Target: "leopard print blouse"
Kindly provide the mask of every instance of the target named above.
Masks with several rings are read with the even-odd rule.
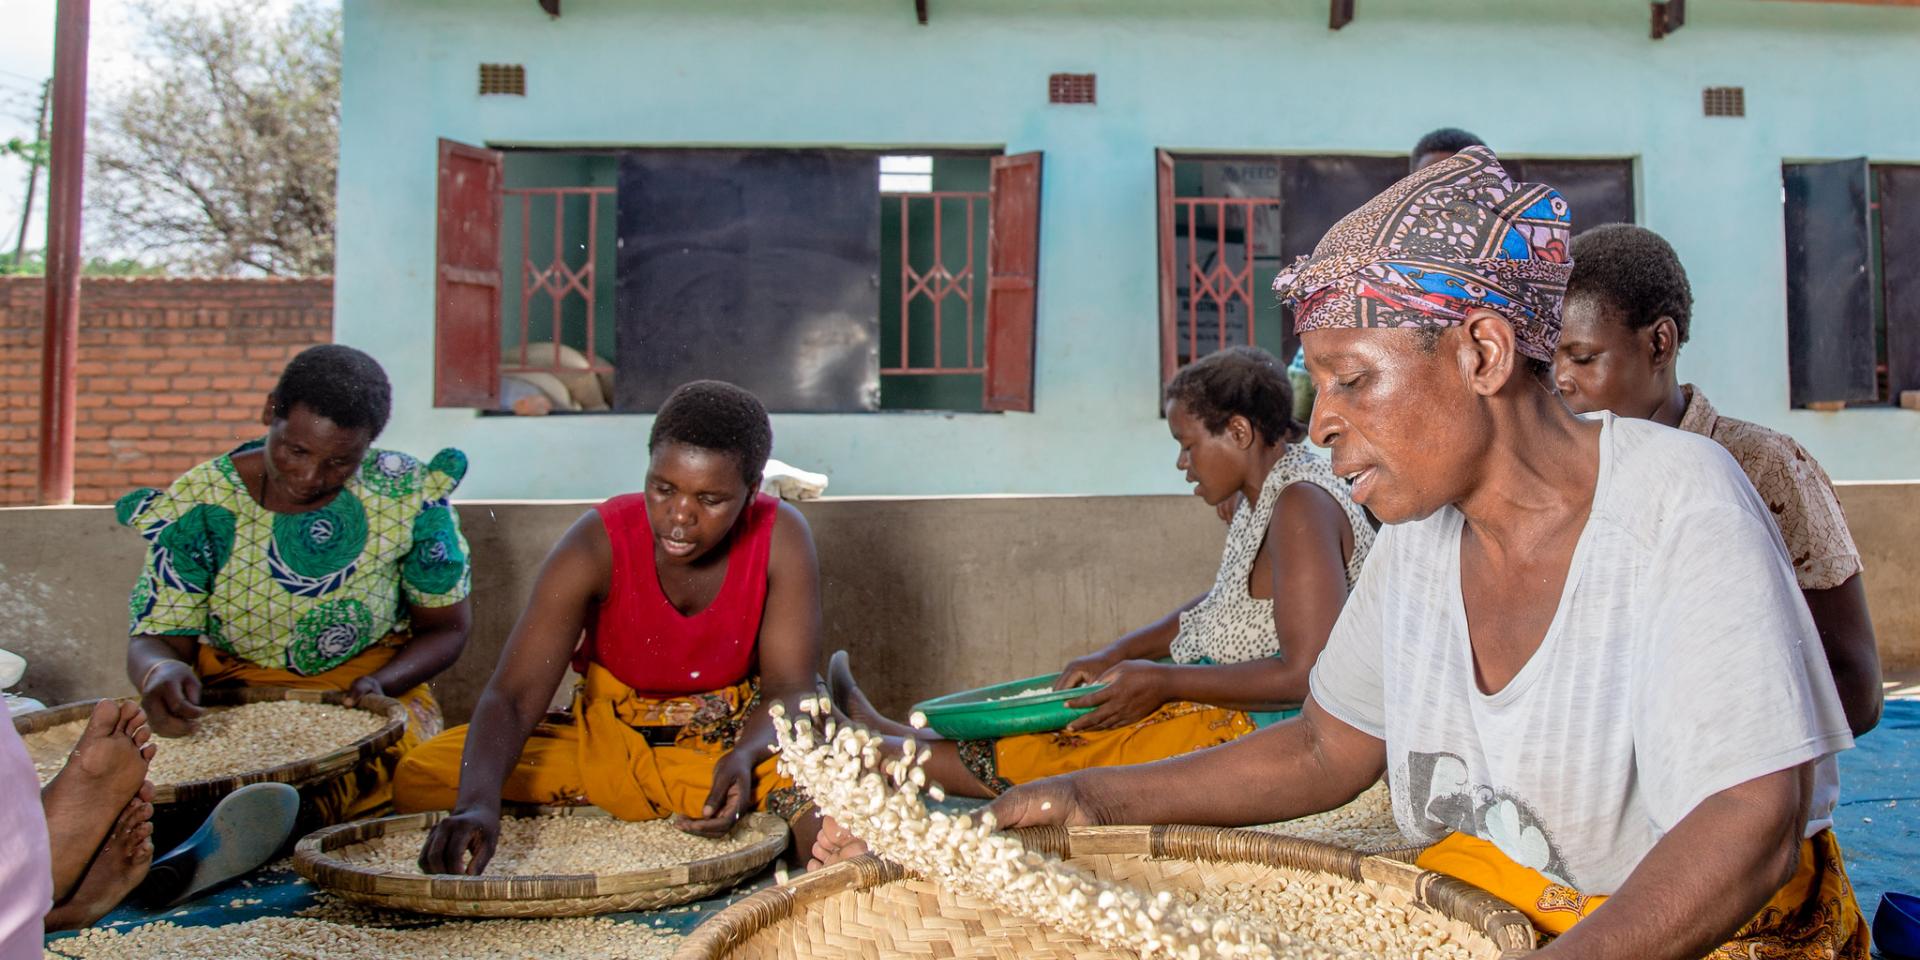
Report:
[[[1280,654],[1279,641],[1275,630],[1273,600],[1251,597],[1248,588],[1249,575],[1267,534],[1279,493],[1295,482],[1310,482],[1329,492],[1341,506],[1353,531],[1353,549],[1346,565],[1347,585],[1351,590],[1376,535],[1363,510],[1351,500],[1349,485],[1334,474],[1328,461],[1297,444],[1290,444],[1265,480],[1257,503],[1243,503],[1231,522],[1216,582],[1202,602],[1180,616],[1178,633],[1171,646],[1171,655],[1179,663],[1238,663]]]

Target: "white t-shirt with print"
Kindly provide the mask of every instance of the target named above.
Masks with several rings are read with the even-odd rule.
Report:
[[[1733,459],[1713,441],[1652,423],[1601,414],[1599,477],[1591,513],[1578,541],[1558,608],[1539,649],[1506,687],[1489,697],[1478,689],[1460,587],[1462,514],[1451,506],[1422,521],[1385,527],[1310,679],[1312,696],[1333,716],[1384,741],[1396,820],[1408,836],[1430,842],[1457,830],[1488,840],[1517,862],[1588,894],[1612,894],[1659,839],[1706,797],[1756,777],[1822,757],[1807,835],[1829,826],[1839,787],[1831,755],[1853,745],[1823,652],[1779,535],[1765,507]]]

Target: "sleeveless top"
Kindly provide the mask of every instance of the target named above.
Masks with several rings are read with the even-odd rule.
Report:
[[[722,587],[708,607],[690,616],[682,614],[665,595],[656,570],[654,538],[648,519],[644,492],[613,497],[596,507],[613,549],[610,585],[574,665],[584,675],[586,661],[597,662],[625,684],[645,696],[667,698],[712,691],[745,681],[752,669],[767,590],[770,549],[779,501],[762,493],[747,506],[723,549],[728,550],[728,566]]]
[[[1352,531],[1353,547],[1346,566],[1347,587],[1352,589],[1376,535],[1363,510],[1351,500],[1350,486],[1334,474],[1328,461],[1311,453],[1299,444],[1290,444],[1266,477],[1257,502],[1243,503],[1232,520],[1216,582],[1201,603],[1180,615],[1178,633],[1169,650],[1176,663],[1240,663],[1281,653],[1273,618],[1273,600],[1251,597],[1248,588],[1249,575],[1269,529],[1278,496],[1285,487],[1297,482],[1310,482],[1327,491],[1342,507]]]

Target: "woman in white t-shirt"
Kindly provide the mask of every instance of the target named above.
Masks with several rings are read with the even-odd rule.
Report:
[[[1866,960],[1867,935],[1830,828],[1836,752],[1852,745],[1847,725],[1780,537],[1741,469],[1713,441],[1640,420],[1574,416],[1552,391],[1550,373],[1567,275],[1568,206],[1550,186],[1513,183],[1488,149],[1475,147],[1414,174],[1347,217],[1275,283],[1291,303],[1318,391],[1311,430],[1359,501],[1387,525],[1313,672],[1303,717],[1209,751],[1144,766],[1077,773],[1009,790],[993,807],[1003,825],[1172,822],[1234,825],[1290,819],[1341,805],[1386,772],[1402,832],[1432,845],[1419,862],[1491,889],[1558,937],[1541,955],[1623,958],[1817,957]],[[1270,784],[1266,790],[1194,790],[1207,784]]]

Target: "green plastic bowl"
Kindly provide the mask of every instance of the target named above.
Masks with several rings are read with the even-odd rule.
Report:
[[[913,708],[925,715],[931,729],[947,738],[958,740],[999,738],[1024,734],[1056,731],[1092,710],[1066,707],[1066,702],[1105,688],[1103,683],[998,702],[985,702],[1035,687],[1050,687],[1060,674],[1053,673],[952,694],[922,702]]]

